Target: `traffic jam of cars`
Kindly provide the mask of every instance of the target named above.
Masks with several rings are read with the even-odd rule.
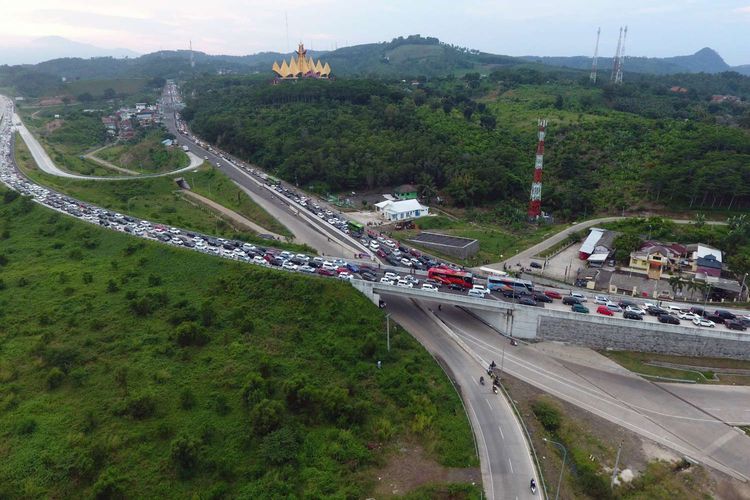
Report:
[[[12,155],[12,103],[0,98],[0,182],[45,206],[102,227],[171,245],[269,268],[348,280],[358,279],[401,288],[419,289],[428,292],[457,293],[480,299],[492,299],[514,302],[520,305],[539,307],[558,301],[575,313],[589,313],[587,296],[578,291],[538,290],[532,282],[512,277],[500,271],[485,277],[476,276],[457,265],[439,260],[378,233],[353,225],[343,217],[278,182],[273,188],[319,218],[354,238],[392,267],[360,261],[349,261],[339,258],[306,255],[238,240],[226,239],[168,226],[108,210],[70,197],[29,181],[16,168]],[[629,299],[613,300],[603,295],[594,295],[592,299],[596,313],[605,316],[621,315],[624,319],[641,320],[650,315],[661,323],[678,325],[684,322],[700,327],[713,327],[723,323],[727,329],[745,331],[750,324],[750,316],[719,309],[712,313],[703,307],[670,305],[663,309],[659,303],[637,302]],[[218,152],[225,160],[263,179],[266,174]]]

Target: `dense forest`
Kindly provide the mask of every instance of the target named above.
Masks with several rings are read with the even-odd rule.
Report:
[[[419,83],[364,80],[304,81],[271,86],[265,80],[238,77],[206,78],[191,82],[188,92],[193,95],[184,114],[197,134],[300,185],[324,192],[388,188],[408,181],[418,184],[423,195],[429,198],[439,194],[456,206],[521,205],[527,200],[535,150],[535,127],[537,117],[549,118],[545,168],[544,207],[565,218],[593,212],[635,210],[654,205],[700,209],[738,209],[750,205],[750,116],[747,100],[750,95],[750,79],[736,74],[643,77],[623,86],[588,85],[575,70],[499,69],[486,76],[474,73]],[[709,101],[716,92],[739,96],[741,102],[716,104]],[[685,85],[688,92],[676,94],[669,91],[670,85]]]

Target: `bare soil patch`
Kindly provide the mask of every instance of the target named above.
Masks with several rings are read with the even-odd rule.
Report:
[[[423,485],[445,483],[470,483],[481,484],[481,474],[479,468],[455,468],[445,467],[428,457],[425,451],[420,445],[410,442],[406,442],[399,445],[390,456],[386,465],[373,473],[376,484],[374,494],[376,498],[401,496]]]

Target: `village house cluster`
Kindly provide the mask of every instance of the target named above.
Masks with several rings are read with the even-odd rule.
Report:
[[[134,108],[122,108],[110,115],[102,117],[102,122],[110,136],[123,140],[127,140],[133,138],[135,134],[135,127],[150,127],[159,122],[159,111],[158,104],[136,103]]]

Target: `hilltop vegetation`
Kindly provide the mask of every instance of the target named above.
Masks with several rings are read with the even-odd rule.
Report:
[[[292,85],[271,86],[254,78],[208,78],[197,81],[188,89],[195,94],[184,114],[198,135],[301,186],[311,186],[322,192],[385,188],[407,182],[417,183],[423,196],[433,200],[438,193],[455,206],[502,207],[522,215],[522,206],[527,200],[536,142],[536,118],[548,117],[544,199],[546,208],[562,218],[664,205],[690,209],[741,209],[750,205],[750,114],[745,106],[713,105],[706,100],[715,89],[729,89],[746,99],[750,96],[750,78],[733,75],[685,75],[694,85],[686,96],[667,93],[663,76],[620,87],[605,85],[593,87],[579,81],[579,75],[566,70],[542,72],[530,69],[504,69],[482,79],[478,73],[428,82],[422,86],[366,80],[302,81]]]
[[[176,498],[367,497],[376,482],[373,474],[401,439],[415,439],[441,464],[460,467],[477,465],[470,429],[456,392],[432,358],[403,330],[392,331],[391,352],[385,350],[383,314],[347,284],[340,281],[275,272],[144,241],[86,224],[39,206],[8,191],[0,190],[0,429],[4,447],[0,467],[0,498]]]

